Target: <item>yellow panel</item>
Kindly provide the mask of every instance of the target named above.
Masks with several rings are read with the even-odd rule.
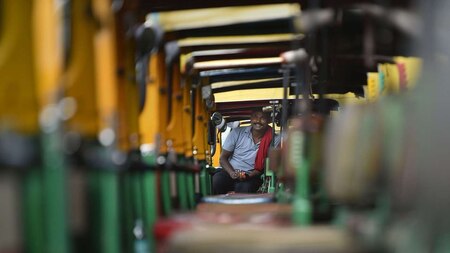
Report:
[[[200,62],[194,63],[194,69],[199,70],[214,68],[225,68],[244,67],[257,65],[280,64],[282,63],[282,58],[280,57],[268,57],[266,58],[255,58],[241,59],[221,60],[217,60]]]
[[[1,25],[0,34],[0,128],[10,128],[21,133],[28,134],[36,134],[38,131],[38,106],[36,96],[36,83],[33,65],[34,58],[32,40],[32,10],[29,0],[16,0],[14,1],[2,1],[2,7],[0,10]]]
[[[221,25],[234,24],[248,22],[252,22],[264,20],[271,20],[291,17],[300,13],[300,6],[297,4],[274,4],[270,5],[264,5],[240,7],[227,7],[177,11],[165,12],[152,14],[148,17],[153,21],[160,23],[166,31],[170,31],[200,27],[217,26]]]
[[[215,93],[215,102],[240,101],[256,100],[273,99],[279,99],[283,98],[283,88],[270,88],[266,89],[257,89],[239,90],[227,92]]]
[[[415,85],[417,81],[420,76],[422,67],[422,61],[420,58],[414,57],[402,57],[398,56],[400,57],[394,57],[394,61],[398,63],[402,63],[405,64],[406,70],[407,86],[410,87],[416,86]]]
[[[180,67],[180,71],[182,74],[186,74],[186,64],[188,60],[189,60],[192,55],[192,53],[187,53],[189,54],[181,54],[180,57],[180,63],[181,61]]]
[[[180,77],[180,71],[179,64],[174,64],[173,69],[173,78],[172,82],[173,87],[172,92],[172,109],[171,116],[167,130],[167,139],[172,141],[173,148],[177,154],[185,154],[185,143],[184,133],[181,128],[185,127],[183,120],[183,94],[180,86],[181,82]]]
[[[205,108],[202,97],[201,91],[201,87],[197,87],[195,90],[196,94],[195,103],[195,109],[194,126],[193,145],[193,149],[198,151],[196,156],[198,160],[206,160],[206,136],[207,130],[205,127],[205,121],[208,119],[205,119]]]
[[[166,130],[168,122],[167,115],[167,87],[165,79],[166,72],[165,67],[165,55],[163,52],[159,52],[151,56],[150,65],[150,81],[147,85],[147,96],[144,109],[140,116],[140,121],[141,139],[143,144],[153,144],[159,146],[159,153],[166,153],[167,151],[165,143],[166,137]]]
[[[117,109],[118,105],[117,98],[117,82],[116,78],[117,64],[115,35],[114,24],[114,18],[109,1],[105,0],[93,0],[93,6],[94,14],[100,25],[94,39],[94,51],[95,73],[96,79],[95,79],[97,94],[97,105],[99,116],[99,128],[102,129],[111,128],[115,129],[117,118]]]
[[[211,116],[209,111],[206,109],[205,102],[204,103],[202,99],[202,103],[203,111],[202,109],[203,115],[202,125],[203,129],[204,147],[205,159],[207,163],[207,164],[211,165],[212,163],[211,151],[211,147],[208,143],[208,131],[209,133],[208,124],[208,120],[210,117]],[[201,158],[196,157],[199,159]]]
[[[384,65],[385,77],[385,87],[389,93],[398,93],[400,90],[399,75],[398,68],[396,64],[382,64]]]
[[[364,95],[366,96],[369,101],[373,101],[377,99],[379,95],[379,77],[378,72],[370,72],[368,73],[367,74],[367,94]]]
[[[66,96],[72,97],[76,100],[77,108],[75,115],[68,122],[68,129],[92,138],[96,136],[98,132],[98,115],[96,101],[95,69],[96,67],[92,58],[94,54],[94,42],[95,28],[93,20],[86,11],[91,3],[91,0],[78,0],[72,2],[72,40],[69,65],[65,75],[66,92]]]
[[[216,93],[214,94],[216,103],[224,102],[237,101],[265,100],[270,99],[283,99],[283,88],[268,88],[266,89],[257,89],[239,90],[226,92]],[[365,102],[365,100],[360,98],[356,97],[354,93],[348,93],[344,94],[326,94],[324,98],[328,98],[336,100],[341,104],[354,103]],[[289,98],[291,99],[295,98],[295,95],[290,95]],[[218,88],[218,86],[213,86],[220,83],[213,83],[212,86]],[[231,81],[230,84],[226,84],[226,86],[232,86]],[[315,98],[318,98],[318,95],[315,95]]]
[[[211,84],[211,87],[214,91],[214,89],[231,87],[243,85],[257,83],[262,82],[266,82],[273,81],[271,82],[277,81],[280,83],[280,87],[283,81],[282,78],[267,78],[265,79],[250,80],[238,81],[228,81],[216,82]]]
[[[222,153],[221,143],[217,143],[217,140],[216,143],[216,150],[214,156],[212,158],[212,165],[215,167],[219,167],[220,165],[219,159],[220,157],[221,151]]]
[[[327,94],[323,97],[336,100],[339,104],[341,106],[347,104],[362,103],[366,102],[366,100],[360,97],[357,97],[354,93],[350,92],[343,94]],[[314,97],[318,98],[318,96],[316,96]]]
[[[62,32],[62,8],[58,8],[58,7],[53,0],[40,0],[34,5],[33,16],[33,35],[35,60],[37,84],[37,94],[39,101],[41,107],[57,102],[59,98],[57,93],[60,92],[61,75],[63,66],[62,45],[61,30]]]
[[[118,33],[117,37],[117,55],[120,60],[118,63],[118,69],[124,70],[124,74],[118,75],[118,108],[119,116],[118,114],[119,122],[118,128],[119,138],[119,148],[125,151],[132,149],[133,150],[139,149],[140,142],[138,126],[139,118],[139,105],[138,86],[135,81],[134,77],[136,76],[135,69],[135,49],[133,40],[129,39],[126,34],[127,32],[123,25],[118,26],[116,32]],[[123,12],[120,12],[120,14],[117,18],[123,21]]]
[[[297,34],[298,35],[290,34],[267,34],[265,35],[251,35],[229,36],[205,37],[188,38],[179,40],[178,43],[180,47],[196,46],[215,45],[221,45],[225,44],[229,45],[238,44],[250,43],[254,44],[259,43],[285,42],[287,42],[294,40],[300,40],[305,36]]]
[[[138,149],[140,144],[139,135],[138,125],[139,113],[138,109],[139,109],[138,103],[139,99],[138,96],[137,85],[130,80],[125,80],[125,77],[120,79],[119,92],[118,104],[119,120],[118,130],[119,134],[119,148],[123,150]],[[124,75],[129,76],[131,75]]]
[[[184,132],[183,134],[185,146],[185,156],[188,157],[192,157],[193,153],[192,154],[193,148],[193,141],[192,143],[193,137],[192,120],[192,116],[191,114],[193,109],[191,105],[191,97],[190,93],[191,85],[191,80],[187,79],[182,91],[183,93],[183,101],[182,128]]]

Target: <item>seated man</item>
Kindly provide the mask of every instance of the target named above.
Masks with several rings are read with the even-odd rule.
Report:
[[[252,111],[251,120],[251,126],[245,127],[240,127],[232,130],[226,139],[223,145],[221,155],[219,160],[223,170],[222,170],[213,175],[213,190],[214,194],[224,194],[230,191],[242,193],[254,193],[258,190],[262,183],[260,176],[264,170],[264,163],[268,153],[272,139],[272,129],[268,124],[270,120],[269,115],[261,110]],[[278,146],[280,142],[281,137],[275,134],[274,147]]]

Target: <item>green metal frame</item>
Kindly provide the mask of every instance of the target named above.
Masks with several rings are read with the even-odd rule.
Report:
[[[60,134],[58,131],[47,133],[43,133],[41,136],[42,164],[43,168],[43,197],[45,237],[45,252],[52,253],[61,253],[70,252],[70,244],[68,230],[67,199],[67,174],[66,167],[64,161],[64,157]]]

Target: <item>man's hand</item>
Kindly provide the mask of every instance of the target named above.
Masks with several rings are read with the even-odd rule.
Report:
[[[239,171],[238,169],[237,173],[238,175],[238,179],[241,181],[246,181],[249,177],[248,173],[247,175],[245,171]]]
[[[234,170],[230,175],[230,177],[234,180],[239,179],[241,181],[246,181],[249,177],[249,175],[245,173],[245,171],[238,170]]]
[[[239,170],[234,170],[230,173],[229,173],[231,178],[234,179],[234,180],[239,178]]]

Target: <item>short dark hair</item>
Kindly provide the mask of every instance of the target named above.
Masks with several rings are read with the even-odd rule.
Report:
[[[263,113],[264,117],[268,120],[271,120],[270,114],[269,112],[265,112],[262,108],[258,107],[257,108],[253,108],[251,113],[251,117],[252,116],[256,113],[260,112]]]

